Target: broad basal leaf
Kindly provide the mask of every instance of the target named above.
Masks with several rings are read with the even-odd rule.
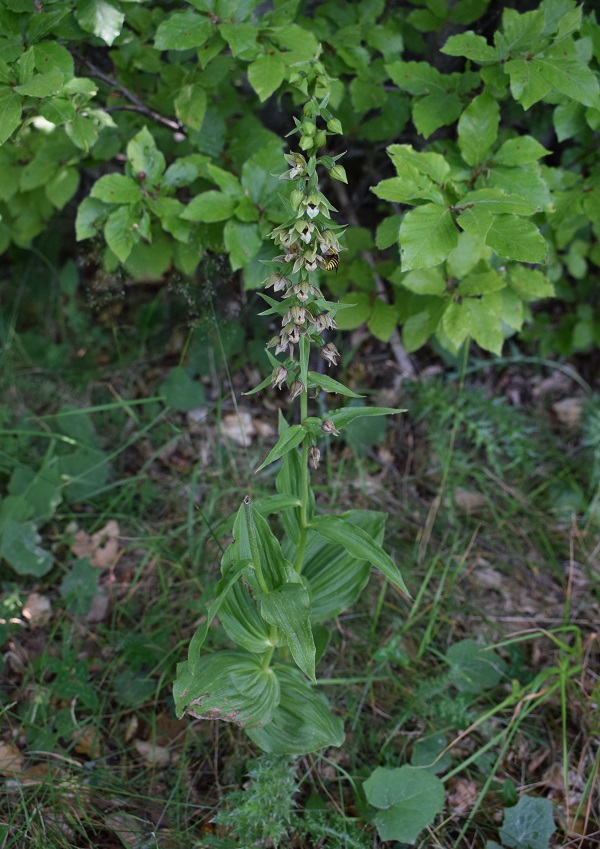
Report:
[[[174,689],[176,713],[180,718],[186,712],[199,719],[219,719],[250,728],[268,723],[279,703],[280,693],[279,681],[271,668],[263,669],[261,658],[241,650],[225,650],[214,654],[202,656],[192,670],[186,662],[178,665]]]
[[[383,841],[393,840],[411,844],[416,841],[420,832],[433,821],[436,815],[442,810],[444,798],[444,787],[441,781],[429,771],[406,765],[399,768],[392,769],[380,767],[375,770],[363,785],[368,803],[381,810],[374,818],[380,837]]]
[[[298,670],[287,667],[276,667],[275,671],[281,694],[279,705],[273,712],[271,723],[261,728],[248,728],[248,736],[264,751],[277,754],[307,754],[329,746],[341,746],[345,738],[342,720],[333,714],[325,697],[317,692]]]

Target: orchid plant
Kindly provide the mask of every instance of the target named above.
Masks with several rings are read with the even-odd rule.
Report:
[[[288,391],[290,403],[298,401],[299,413],[291,424],[280,413],[278,441],[258,470],[277,462],[276,493],[254,502],[247,495],[233,521],[233,540],[224,552],[216,598],[208,605],[205,619],[192,638],[187,661],[179,664],[174,689],[177,715],[235,722],[265,752],[303,754],[328,746],[340,746],[344,741],[343,719],[333,712],[317,684],[316,665],[326,648],[330,631],[323,625],[353,605],[367,584],[372,566],[402,591],[406,590],[400,571],[382,547],[385,513],[354,509],[340,515],[317,511],[310,476],[319,466],[323,438],[336,435],[358,417],[396,414],[404,411],[388,407],[344,406],[321,415],[309,415],[309,393],[360,398],[354,391],[311,365],[316,351],[330,368],[338,363],[340,352],[328,338],[336,326],[335,315],[344,305],[326,300],[320,285],[321,274],[336,270],[341,258],[343,230],[330,217],[336,211],[319,187],[319,175],[324,169],[333,180],[348,181],[339,156],[319,155],[329,135],[342,133],[341,123],[327,110],[330,79],[318,56],[298,68],[291,81],[305,97],[302,117],[290,134],[299,134],[298,150],[284,155],[289,169],[280,176],[292,186],[285,203],[289,218],[269,234],[282,251],[273,261],[275,268],[264,284],[281,296],[281,301],[263,293],[267,308],[263,314],[280,317],[281,329],[266,345],[273,372],[249,394],[271,387]],[[203,650],[209,628],[216,615],[236,648],[211,652]],[[277,513],[284,536],[278,540],[266,519]]]

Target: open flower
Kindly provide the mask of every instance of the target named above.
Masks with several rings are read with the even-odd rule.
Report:
[[[339,352],[335,346],[331,343],[327,343],[320,351],[320,355],[330,364],[337,365],[338,360],[340,356]]]
[[[288,376],[288,372],[286,368],[280,365],[275,368],[272,374],[271,380],[271,384],[272,388],[276,388],[281,389],[286,380]]]

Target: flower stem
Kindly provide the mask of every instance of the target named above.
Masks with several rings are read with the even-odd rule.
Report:
[[[308,440],[306,437],[302,444],[301,471],[301,491],[300,495],[301,499],[300,512],[300,537],[298,543],[295,567],[296,572],[300,574],[303,568],[304,556],[306,546],[308,527],[308,511],[309,489],[308,453],[309,449]],[[308,393],[305,389],[300,396],[301,412],[301,425],[308,416]]]

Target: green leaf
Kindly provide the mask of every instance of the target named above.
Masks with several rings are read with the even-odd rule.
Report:
[[[480,347],[500,356],[504,339],[502,329],[501,302],[496,293],[492,294],[481,298],[466,298],[463,303],[470,315],[471,335]]]
[[[445,92],[444,76],[428,62],[409,62],[399,61],[385,65],[385,67],[393,82],[401,89],[413,95],[426,95],[437,89]]]
[[[68,77],[73,77],[74,73],[74,62],[73,58],[69,52],[63,45],[50,41],[44,41],[34,45],[34,54],[36,67],[41,73],[54,69],[58,70],[64,75]]]
[[[82,446],[71,453],[60,457],[59,465],[63,482],[63,491],[66,499],[72,504],[90,499],[106,486],[109,470],[107,457],[102,451],[88,446]]]
[[[0,560],[4,559],[14,570],[18,575],[31,575],[35,577],[40,577],[48,573],[54,565],[53,554],[40,546],[41,539],[34,522],[18,522],[7,518],[0,527]]]
[[[501,189],[485,188],[469,192],[461,198],[460,202],[455,205],[455,210],[460,211],[467,208],[476,207],[495,214],[502,213],[508,213],[516,215],[531,215],[537,211],[535,204],[516,194],[509,194]]]
[[[302,575],[308,584],[310,592],[313,624],[329,620],[351,607],[360,596],[369,579],[371,568],[370,563],[350,556],[342,546],[328,542],[314,532],[309,532],[305,554]],[[353,510],[343,514],[344,520],[366,532],[376,543],[381,544],[383,540],[386,514],[374,511]]]
[[[485,159],[497,136],[500,117],[500,109],[497,100],[487,91],[473,99],[469,105],[463,112],[458,123],[458,144],[465,162],[472,166],[480,165]]]
[[[492,649],[481,645],[470,639],[464,639],[451,645],[446,654],[446,658],[451,667],[453,684],[460,690],[472,693],[480,693],[497,685],[504,675],[505,665],[500,655]]]
[[[311,521],[310,526],[324,539],[328,542],[339,544],[353,557],[359,560],[365,560],[378,570],[390,581],[408,595],[408,591],[397,567],[386,552],[363,530],[342,517],[328,516],[318,516]]]
[[[64,75],[57,69],[53,69],[45,73],[34,75],[28,82],[14,88],[19,94],[43,98],[56,94],[61,91],[64,81]]]
[[[277,90],[283,81],[285,66],[281,57],[275,53],[267,54],[257,59],[248,66],[248,78],[252,86],[258,95],[262,103]]]
[[[233,586],[237,583],[248,563],[247,561],[242,561],[229,571],[226,579],[222,579],[219,583],[217,597],[207,604],[205,620],[195,632],[190,643],[188,651],[188,664],[190,671],[193,671],[200,656],[200,652],[208,634],[211,624],[227,597]],[[267,650],[269,644],[263,643],[258,651],[261,653]],[[248,648],[240,642],[243,648]]]
[[[94,597],[97,595],[100,574],[100,570],[94,567],[86,557],[77,560],[65,575],[60,585],[60,594],[70,613],[80,616],[85,615],[90,611]]]
[[[493,157],[495,163],[514,166],[518,166],[525,163],[534,162],[552,153],[531,136],[526,135],[506,140],[495,153]]]
[[[122,28],[125,16],[121,10],[107,0],[77,0],[75,16],[78,22],[84,31],[92,33],[103,40],[108,46],[112,45],[120,33]]]
[[[273,648],[272,629],[260,614],[257,604],[253,598],[247,581],[253,577],[253,570],[248,569],[244,577],[245,584],[240,580],[234,583],[220,606],[219,617],[222,626],[231,640],[243,648],[255,654],[263,654]],[[227,573],[223,579],[228,581],[231,573]],[[241,562],[247,563],[245,559]]]
[[[379,250],[383,250],[396,243],[398,239],[402,216],[398,215],[391,215],[381,221],[377,228],[375,240],[375,244]]]
[[[402,269],[406,271],[419,268],[428,268],[439,264],[447,257],[456,246],[458,235],[450,210],[446,207],[430,203],[419,207],[407,213],[403,220],[400,230],[400,237]]]
[[[553,807],[550,799],[522,796],[518,803],[513,807],[506,809],[504,813],[504,821],[499,833],[502,844],[510,849],[548,849],[550,839],[555,830],[553,815]]]
[[[270,624],[276,626],[285,634],[288,646],[295,662],[311,681],[316,683],[315,672],[315,646],[310,622],[311,606],[308,592],[304,584],[300,583],[291,583],[261,596],[261,615]]]
[[[183,85],[174,101],[175,111],[178,118],[184,125],[196,131],[201,129],[206,111],[207,105],[207,97],[206,90],[199,83]]]
[[[412,111],[413,122],[418,132],[426,138],[442,126],[447,126],[454,123],[461,115],[463,103],[460,97],[452,92],[436,91],[413,102]]]
[[[229,255],[231,267],[235,271],[245,266],[258,252],[263,242],[257,224],[240,222],[231,218],[224,227],[224,242]]]
[[[306,436],[306,429],[301,425],[293,425],[281,435],[278,441],[262,464],[258,467],[257,472],[263,469],[300,445]]]
[[[21,121],[22,108],[21,103],[21,99],[11,88],[4,86],[0,86],[0,144],[3,144],[12,134],[19,125]]]
[[[523,109],[527,110],[535,103],[543,99],[551,89],[552,85],[546,78],[536,60],[514,59],[506,62],[504,67],[510,78],[510,87],[513,98],[522,104]]]
[[[503,289],[505,285],[504,278],[496,271],[492,269],[483,272],[467,274],[461,281],[455,291],[461,296],[478,296]]]
[[[213,31],[212,23],[207,17],[192,10],[172,13],[157,27],[155,38],[155,47],[159,50],[172,50],[179,51],[202,46],[210,37]]]
[[[121,262],[125,262],[132,250],[134,245],[137,241],[132,232],[133,226],[136,222],[136,216],[133,215],[130,207],[124,205],[119,207],[109,215],[104,228],[104,236],[109,247]]]
[[[449,302],[442,320],[442,328],[447,337],[457,350],[471,333],[471,319],[469,310],[465,304],[454,300]]]
[[[142,192],[139,184],[132,179],[120,174],[114,173],[103,176],[94,184],[90,193],[90,197],[99,199],[107,203],[118,204],[122,204],[135,203],[142,199]]]
[[[97,232],[95,224],[100,217],[109,209],[105,203],[96,199],[89,197],[84,199],[79,206],[76,218],[76,240],[80,241],[85,239],[94,237]]]
[[[308,376],[310,383],[309,388],[318,387],[326,392],[340,394],[347,397],[360,398],[365,396],[356,393],[338,381],[324,374],[308,371]]]
[[[69,200],[74,196],[78,189],[80,176],[77,168],[62,166],[46,184],[45,191],[48,198],[57,209],[62,210]]]
[[[445,45],[441,48],[441,52],[453,56],[462,56],[472,61],[482,64],[493,63],[498,61],[498,57],[497,50],[488,43],[485,38],[470,31],[461,34],[449,37]]]
[[[220,23],[218,28],[220,33],[229,45],[233,56],[243,58],[245,61],[254,59],[261,51],[261,46],[257,44],[257,37],[260,31],[257,26],[251,23],[242,23],[238,21],[234,23]]]
[[[279,680],[271,668],[262,669],[261,658],[241,650],[225,650],[214,654],[201,656],[192,671],[186,662],[178,665],[174,689],[176,712],[180,718],[186,712],[199,719],[218,719],[235,723],[243,727],[250,728],[269,723],[280,698]]]
[[[302,755],[317,751],[325,747],[342,745],[345,738],[342,720],[333,714],[325,697],[315,691],[311,685],[298,670],[285,667],[275,667],[275,673],[278,680],[281,694],[279,705],[273,712],[271,723],[261,728],[248,728],[248,736],[264,751],[269,753]]]
[[[165,169],[165,157],[157,147],[154,138],[148,129],[145,127],[132,138],[127,145],[127,157],[133,171],[136,175],[145,174],[144,184],[154,184],[162,175]]]
[[[235,197],[216,190],[211,190],[202,193],[193,198],[186,208],[181,217],[186,220],[210,223],[229,219],[233,214],[237,201]]]
[[[486,237],[486,242],[498,255],[523,262],[542,263],[548,259],[548,245],[535,224],[513,215],[504,215],[495,215]]]
[[[440,267],[435,267],[428,269],[421,269],[405,273],[395,273],[392,277],[393,282],[398,283],[405,288],[419,295],[429,295],[446,296],[448,291],[445,278]]]
[[[192,379],[184,368],[176,367],[171,370],[167,379],[160,387],[160,393],[163,397],[165,403],[177,411],[186,412],[200,407],[205,403],[206,397],[204,386]]]
[[[340,429],[346,426],[357,419],[365,417],[393,415],[406,412],[405,409],[382,407],[346,407],[340,410],[330,412],[326,414],[326,418],[333,422],[336,427]]]
[[[367,326],[371,334],[377,339],[384,342],[388,342],[397,326],[397,312],[393,305],[386,303],[377,297],[373,303],[372,310],[367,322]]]
[[[553,297],[555,293],[554,286],[541,271],[527,268],[523,266],[511,266],[509,273],[508,280],[510,286],[519,296],[523,301],[530,301],[543,298]]]
[[[77,114],[75,118],[64,125],[66,134],[73,142],[80,149],[87,153],[91,147],[98,141],[99,131],[93,120],[84,116]]]
[[[363,786],[368,803],[381,810],[374,819],[381,841],[396,840],[405,843],[414,843],[423,829],[434,821],[435,816],[443,809],[444,787],[441,781],[429,771],[406,765],[395,769],[378,767],[365,782]]]
[[[571,99],[591,107],[598,107],[599,87],[598,82],[593,70],[580,62],[577,58],[564,55],[562,46],[557,46],[541,55],[537,55],[534,60],[540,75],[553,87]]]

